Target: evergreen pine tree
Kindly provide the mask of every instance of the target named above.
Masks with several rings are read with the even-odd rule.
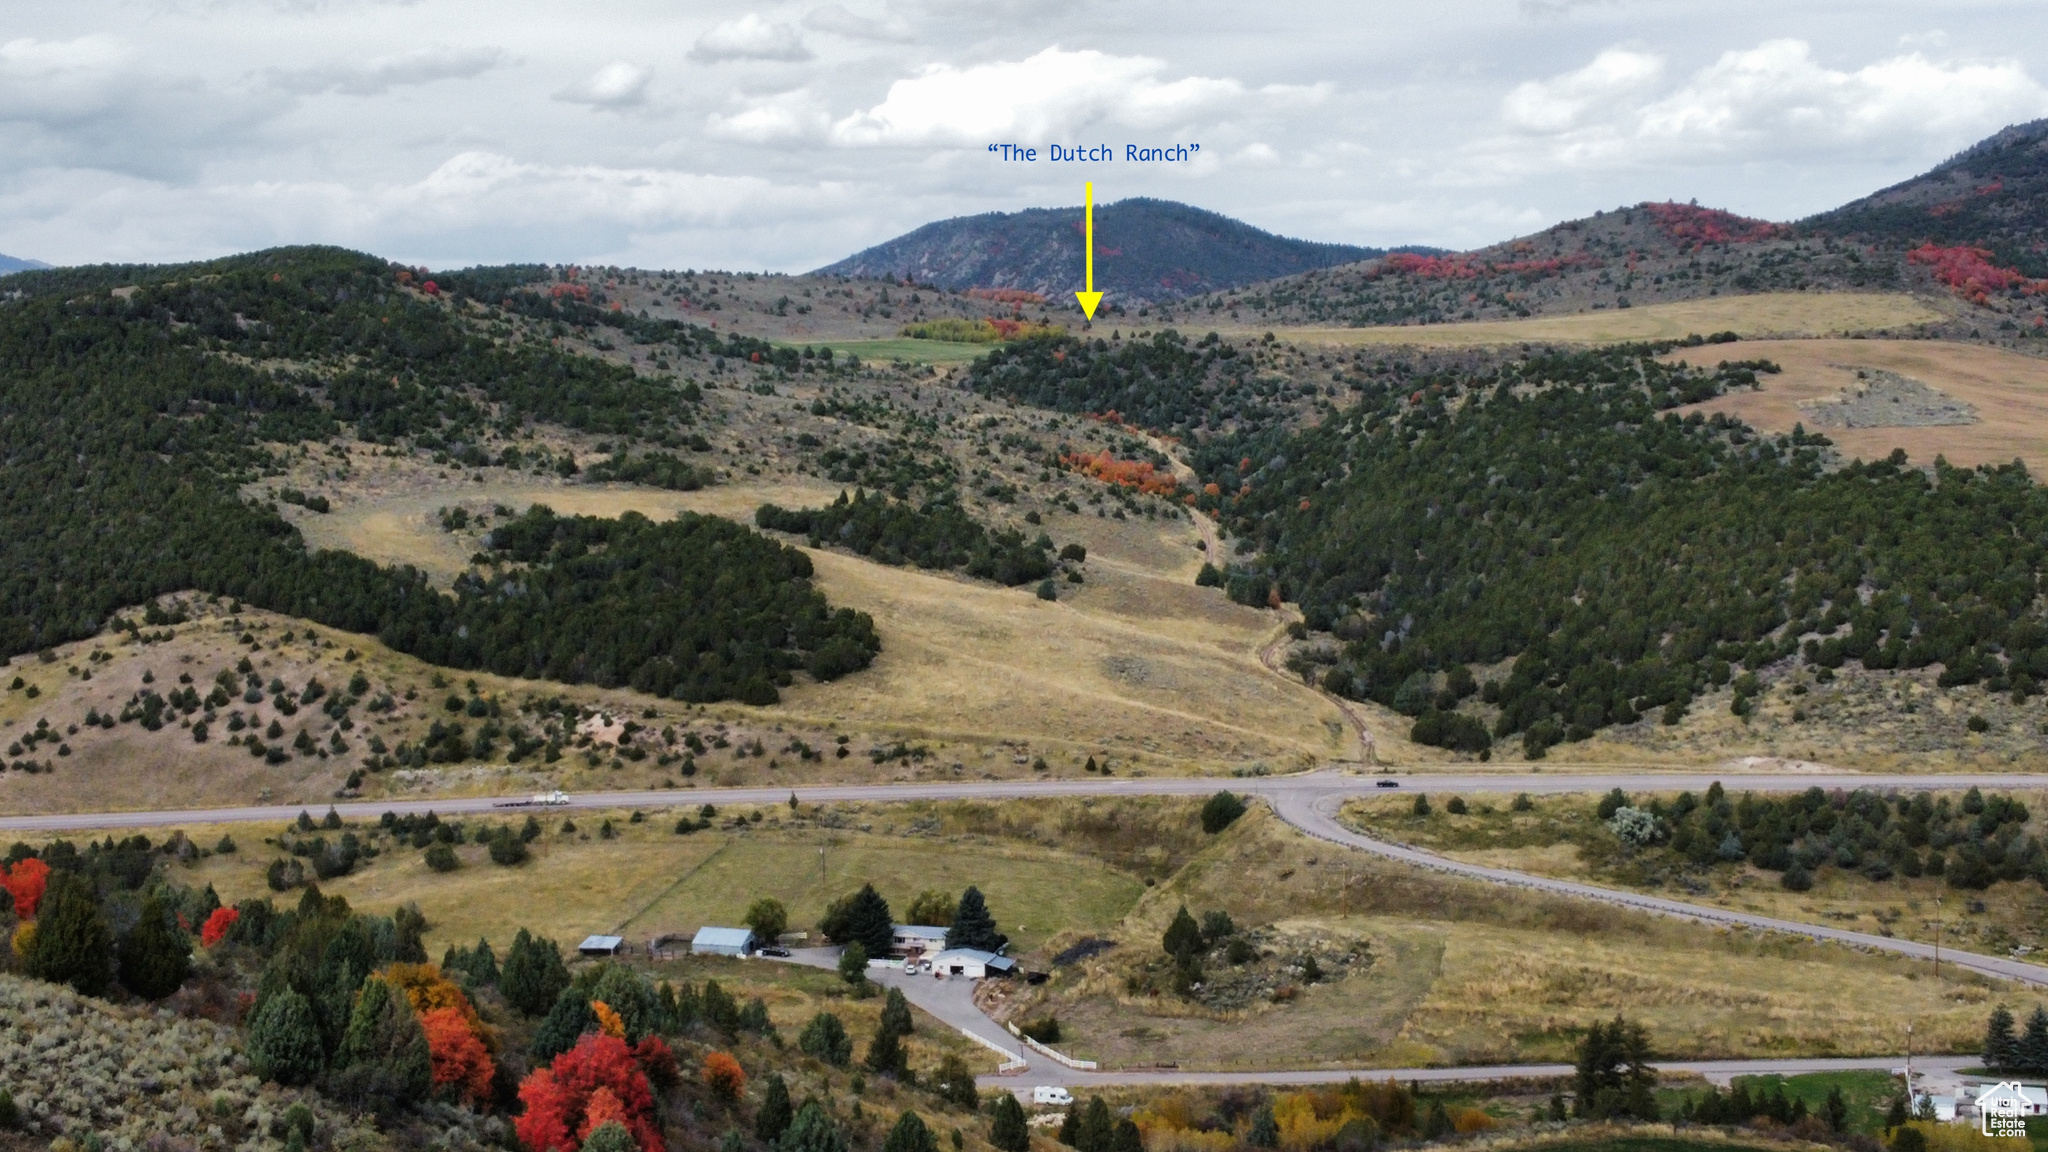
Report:
[[[905,1110],[885,1140],[882,1152],[938,1152],[937,1144],[928,1127],[915,1111]]]
[[[425,1099],[433,1088],[430,1046],[407,998],[383,980],[373,977],[363,983],[326,1084],[327,1091],[359,1105],[368,1105],[383,1115]]]
[[[1110,1152],[1144,1152],[1142,1132],[1134,1121],[1124,1117],[1116,1122]]]
[[[2018,1041],[2016,1054],[2018,1067],[2032,1074],[2048,1073],[2048,1008],[2037,1006],[2029,1016],[2025,1028]]]
[[[476,946],[468,954],[465,969],[473,984],[480,986],[495,986],[501,980],[501,971],[495,954],[487,939],[481,937]]]
[[[501,969],[498,983],[501,992],[513,1006],[527,1016],[537,1016],[549,1013],[571,979],[553,940],[533,937],[523,926],[518,932]]]
[[[191,972],[191,940],[177,924],[174,913],[158,895],[152,894],[144,899],[138,921],[120,948],[119,980],[130,992],[149,1000],[160,1000],[180,988]]]
[[[1278,1125],[1270,1104],[1260,1107],[1254,1115],[1246,1139],[1247,1144],[1252,1147],[1270,1149],[1278,1147],[1279,1141]]]
[[[806,1100],[798,1110],[790,1125],[778,1142],[779,1152],[848,1152],[849,1146],[844,1134],[816,1100]]]
[[[1423,1137],[1427,1140],[1438,1140],[1455,1133],[1455,1126],[1441,1100],[1432,1103],[1423,1126]]]
[[[772,1144],[788,1129],[793,1119],[793,1107],[786,1083],[780,1073],[772,1073],[767,1077],[763,1101],[756,1113],[754,1128],[756,1137],[765,1143]]]
[[[990,1144],[1001,1152],[1030,1152],[1030,1139],[1028,1120],[1021,1105],[1013,1093],[1005,1091],[995,1101],[989,1139]]]
[[[1105,1101],[1099,1096],[1092,1096],[1081,1117],[1076,1146],[1079,1152],[1111,1152],[1114,1134],[1114,1117]]]
[[[1202,950],[1202,938],[1199,926],[1183,904],[1179,909],[1162,938],[1162,947],[1167,954],[1178,960],[1184,960],[1199,955]]]
[[[946,948],[966,948],[995,952],[1007,943],[1007,938],[998,932],[994,918],[987,908],[983,895],[977,887],[970,886],[962,894],[953,921],[946,934],[945,943]]]
[[[249,1025],[246,1046],[253,1070],[259,1078],[288,1086],[306,1085],[319,1075],[324,1064],[324,1050],[311,1004],[299,993],[288,988],[273,996],[257,1010]]]
[[[1988,1020],[1983,1048],[1983,1059],[1990,1071],[1999,1072],[2018,1067],[2018,1042],[2015,1033],[2015,1019],[2010,1010],[2001,1004],[1994,1008]]]
[[[914,1024],[910,1007],[901,990],[891,987],[888,992],[880,1018],[880,1025],[895,1032],[899,1037],[914,1033]]]
[[[865,884],[855,896],[848,910],[847,934],[850,940],[861,944],[869,957],[881,957],[889,954],[893,940],[893,922],[888,904],[876,891],[871,884]]]
[[[864,1061],[865,1066],[871,1071],[881,1075],[900,1076],[907,1067],[907,1054],[903,1049],[897,1032],[884,1021],[879,1024]]]
[[[91,882],[71,872],[52,873],[38,910],[33,946],[26,958],[25,972],[31,977],[69,985],[85,996],[103,995],[113,976],[113,936]]]
[[[571,986],[563,989],[534,1034],[531,1050],[536,1063],[546,1063],[561,1053],[571,1050],[585,1032],[596,1030],[598,1024],[587,994]]]
[[[845,1067],[852,1058],[852,1042],[839,1018],[831,1012],[818,1012],[800,1033],[798,1041],[800,1050],[806,1054],[836,1067]]]
[[[944,1100],[964,1109],[971,1110],[979,1106],[980,1098],[974,1075],[961,1058],[955,1054],[948,1054],[941,1061],[937,1070],[927,1078],[927,1085]]]
[[[1082,1105],[1072,1104],[1068,1108],[1061,1123],[1057,1138],[1061,1143],[1071,1147],[1079,1147]]]
[[[1822,1107],[1821,1115],[1831,1131],[1839,1133],[1845,1131],[1848,1120],[1849,1107],[1839,1085],[1831,1087]]]

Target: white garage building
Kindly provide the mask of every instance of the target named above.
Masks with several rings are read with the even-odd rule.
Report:
[[[1008,976],[1015,971],[1016,965],[1013,960],[987,951],[968,949],[955,949],[941,952],[930,958],[931,970],[938,975],[963,977],[969,979],[981,979],[990,976]]]

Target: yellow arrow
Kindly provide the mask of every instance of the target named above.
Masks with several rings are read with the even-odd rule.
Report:
[[[1091,320],[1104,295],[1094,290],[1093,277],[1093,260],[1095,248],[1093,239],[1092,182],[1084,184],[1085,192],[1085,246],[1086,290],[1075,293],[1087,319]]]

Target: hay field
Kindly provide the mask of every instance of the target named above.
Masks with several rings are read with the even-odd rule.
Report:
[[[521,925],[568,946],[592,933],[620,933],[638,948],[660,933],[691,933],[704,924],[738,925],[754,899],[773,895],[789,910],[791,931],[812,931],[828,903],[871,882],[900,915],[926,889],[957,895],[970,884],[981,887],[1002,929],[1027,951],[1062,930],[1109,931],[1145,891],[1139,879],[1083,852],[1014,840],[934,835],[912,829],[916,814],[902,806],[841,812],[859,822],[833,828],[768,807],[762,823],[740,831],[723,826],[680,836],[672,830],[679,812],[696,813],[681,795],[676,809],[648,812],[644,823],[632,824],[629,812],[576,811],[568,833],[559,814],[546,817],[528,864],[507,868],[490,863],[485,847],[472,843],[456,848],[463,867],[444,875],[425,867],[422,851],[399,847],[320,887],[366,911],[386,913],[406,902],[416,902],[429,920],[429,954],[485,936],[501,947]],[[174,881],[195,885],[212,884],[224,902],[271,896],[263,872],[281,853],[262,836],[282,831],[247,824],[185,829],[197,844],[212,846],[223,833],[235,836],[240,851],[171,870]],[[467,822],[469,828],[523,823],[523,815]],[[617,834],[607,841],[599,832],[608,819]]]
[[[1805,941],[1728,931],[1496,889],[1396,867],[1303,837],[1258,808],[1138,904],[1116,936],[1118,947],[1057,971],[1051,984],[1013,999],[1006,1009],[1021,1017],[1056,1011],[1073,1052],[1114,1062],[1170,1060],[1189,1068],[1352,1062],[1384,1065],[1569,1059],[1579,1029],[1620,1012],[1649,1023],[1659,1052],[1674,1057],[1757,1057],[1792,1054],[1876,1054],[1895,1050],[1900,1019],[1913,1019],[1922,1051],[1971,1051],[1993,1001],[2030,1008],[2042,997],[1967,976],[1935,982],[1924,964]],[[1179,1000],[1126,993],[1125,975],[1159,952],[1160,933],[1183,903],[1195,914],[1225,909],[1239,925],[1314,923],[1366,938],[1376,961],[1364,972],[1305,988],[1292,1002],[1217,1013]]]
[[[1943,341],[1844,340],[1766,340],[1673,352],[1665,359],[1710,363],[1720,359],[1766,358],[1783,366],[1783,374],[1760,376],[1761,391],[1735,393],[1678,411],[1726,412],[1765,432],[1784,433],[1803,420],[1814,431],[1812,417],[1801,405],[1830,399],[1857,386],[1856,369],[1881,369],[1912,378],[1975,407],[1981,420],[1974,424],[1925,427],[1821,429],[1846,458],[1879,459],[1902,447],[1916,465],[1929,465],[1939,453],[1955,465],[2001,464],[2020,458],[2036,476],[2048,471],[2048,361],[2000,349]]]
[[[1337,710],[1317,693],[1261,668],[1255,653],[1278,622],[1269,614],[1231,604],[1216,590],[1194,587],[1200,535],[1188,521],[1113,520],[1054,511],[1043,526],[1058,542],[1078,541],[1089,547],[1088,580],[1057,603],[1040,602],[1029,588],[1010,589],[912,568],[893,568],[830,550],[811,550],[819,586],[832,602],[874,615],[885,649],[871,670],[833,683],[795,687],[773,714],[931,739],[1029,742],[1085,756],[1112,749],[1155,771],[1266,764],[1274,769],[1357,752]],[[293,518],[312,546],[346,549],[378,561],[414,563],[447,580],[465,568],[473,545],[439,528],[436,511],[445,505],[500,503],[517,510],[539,501],[561,512],[611,516],[630,510],[663,519],[684,508],[749,522],[758,504],[815,505],[836,498],[842,487],[806,479],[721,485],[688,494],[630,486],[474,481],[415,476],[413,484],[359,493],[327,515],[301,514]]]
[[[1920,298],[1898,293],[1766,293],[1703,299],[1614,310],[1516,320],[1354,328],[1296,327],[1272,330],[1291,342],[1339,345],[1402,345],[1452,347],[1521,343],[1595,343],[1682,338],[1689,334],[1735,331],[1747,337],[1780,336],[1824,336],[1902,328],[1941,321],[1945,315]],[[1247,327],[1233,334],[1258,334]]]

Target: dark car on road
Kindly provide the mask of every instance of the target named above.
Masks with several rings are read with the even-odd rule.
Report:
[[[1390,779],[1383,779],[1376,782],[1376,787],[1381,788],[1397,788],[1401,786],[1398,781]]]
[[[771,945],[758,949],[757,954],[764,957],[777,958],[788,958],[791,954],[788,949],[778,946]]]

